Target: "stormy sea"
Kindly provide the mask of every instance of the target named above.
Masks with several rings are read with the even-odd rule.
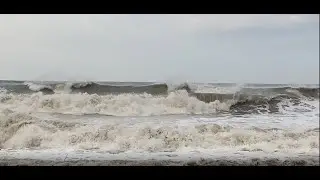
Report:
[[[238,165],[268,165],[289,166],[294,165],[319,166],[319,85],[273,84],[192,83],[113,82],[75,82],[13,81],[1,80],[0,85],[0,165],[4,166],[23,165],[35,166],[60,165],[76,166],[99,165],[123,166],[144,165],[161,165],[165,166],[178,165],[227,165],[231,166]]]

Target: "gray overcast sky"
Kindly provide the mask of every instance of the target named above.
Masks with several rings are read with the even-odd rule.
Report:
[[[41,80],[95,80],[118,81],[166,81],[170,80],[206,82],[265,83],[319,83],[319,15],[5,15],[1,14],[0,19],[0,79]]]

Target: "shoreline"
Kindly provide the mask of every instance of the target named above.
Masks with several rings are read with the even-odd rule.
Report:
[[[232,160],[230,159],[206,159],[202,158],[197,160],[158,160],[154,159],[146,160],[101,160],[85,159],[65,160],[59,159],[53,160],[49,160],[25,158],[0,158],[0,166],[319,166],[319,156],[317,157],[297,157],[281,159],[272,157],[268,158],[253,158]]]

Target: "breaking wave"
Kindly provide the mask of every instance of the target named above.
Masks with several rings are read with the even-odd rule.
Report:
[[[46,120],[40,119],[32,114],[14,112],[10,110],[3,110],[0,115],[0,148],[13,149],[29,148],[33,149],[54,148],[65,148],[65,147],[90,150],[95,149],[116,153],[128,151],[157,152],[167,152],[202,149],[206,150],[215,149],[234,149],[246,151],[285,152],[311,152],[318,153],[319,149],[319,128],[310,129],[299,131],[294,131],[278,129],[269,129],[255,128],[241,129],[230,126],[224,126],[212,123],[210,124],[196,124],[182,125],[176,124],[173,126],[165,123],[159,124],[137,123],[133,125],[112,123],[106,124],[82,124],[78,121]]]
[[[207,91],[192,84],[180,84],[173,87],[163,83],[134,83],[56,82],[15,82],[5,83],[0,81],[0,148],[9,149],[19,149],[28,148],[32,149],[71,148],[85,150],[98,150],[116,153],[131,151],[146,152],[162,152],[199,151],[228,150],[233,149],[241,151],[288,152],[319,154],[319,126],[315,124],[319,116],[319,87],[251,87],[243,86],[234,88],[221,86],[207,85],[212,91]],[[224,122],[219,124],[215,119],[209,122],[199,121],[191,123],[193,117],[221,117],[230,118],[238,124]],[[252,117],[256,124],[244,128],[237,125],[242,123],[240,118]],[[278,118],[288,117],[293,128],[279,126]],[[275,123],[277,128],[253,127],[260,122],[262,117],[267,117],[262,123],[270,124]],[[185,115],[192,115],[187,117],[188,123],[170,123],[176,119],[170,117],[180,117]],[[303,116],[303,121],[295,121],[294,117]],[[148,122],[139,122],[146,118]],[[302,127],[303,122],[308,125]],[[130,119],[129,123],[125,119]]]
[[[232,86],[237,88],[232,93],[225,88],[219,92],[204,92],[214,88],[221,88],[221,84],[217,84],[217,86],[214,84],[207,84],[203,86],[205,87],[207,86],[206,90],[202,90],[194,87],[194,85],[190,85],[186,83],[176,85],[172,84],[169,85],[165,83],[148,83],[112,82],[67,82],[26,82],[12,81],[6,82],[0,81],[0,88],[4,88],[9,92],[20,94],[24,94],[38,92],[42,92],[46,94],[61,93],[61,92],[68,93],[81,93],[96,94],[101,95],[112,94],[135,93],[135,94],[144,93],[155,95],[163,95],[176,90],[185,90],[190,93],[201,94],[205,94],[207,95],[216,93],[221,95],[228,94],[233,94],[237,92],[251,94],[249,93],[278,94],[286,94],[291,91],[295,91],[306,97],[315,98],[319,98],[319,87],[311,86],[313,87],[292,87],[288,86],[272,87],[267,87],[261,88],[259,84],[255,86],[251,87]]]
[[[115,84],[110,83],[100,84],[92,82],[84,82],[78,83],[66,82],[55,83],[49,82],[45,83],[27,82],[21,83],[16,82],[7,84],[0,83],[3,89],[0,92],[0,103],[1,107],[14,109],[25,112],[47,112],[69,114],[99,114],[115,116],[146,116],[159,115],[182,114],[206,114],[229,113],[235,114],[268,113],[280,113],[290,109],[296,112],[311,112],[319,107],[314,103],[319,99],[319,88],[309,87],[289,87],[257,88],[243,87],[232,93],[228,92],[211,93],[197,92],[197,89],[186,83],[178,85],[173,88],[166,84],[144,83],[146,84],[128,83],[122,83]]]
[[[204,97],[200,97],[194,96],[184,90],[171,92],[165,96],[154,96],[146,93],[142,94],[130,94],[108,95],[103,96],[95,94],[80,93],[76,94],[57,94],[45,95],[41,92],[32,94],[22,94],[18,95],[10,93],[0,93],[0,107],[12,109],[21,112],[43,112],[69,114],[99,114],[117,116],[150,116],[161,115],[184,114],[207,114],[230,113],[234,114],[259,113],[287,113],[286,109],[292,110],[296,112],[311,112],[317,110],[318,106],[315,101],[310,101],[301,97],[284,95],[280,95],[273,97],[256,96],[256,97],[244,95],[240,97],[231,99],[216,100],[208,102],[203,101]]]
[[[208,103],[199,100],[195,97],[190,96],[185,90],[171,92],[165,96],[156,96],[145,93],[143,94],[130,94],[108,95],[102,95],[82,93],[72,94],[64,94],[66,93],[59,94],[45,95],[41,92],[32,94],[20,94],[18,95],[10,93],[4,93],[0,94],[0,105],[1,109],[7,108],[15,111],[24,112],[43,112],[69,114],[99,114],[117,116],[152,116],[159,115],[182,114],[213,114],[222,111],[228,111],[228,103],[216,101]]]

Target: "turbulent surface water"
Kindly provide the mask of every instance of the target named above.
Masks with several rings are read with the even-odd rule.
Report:
[[[0,157],[2,161],[13,158],[44,159],[58,156],[56,152],[64,154],[62,159],[66,160],[66,155],[92,159],[102,156],[106,159],[140,160],[145,159],[169,159],[182,161],[196,157],[202,158],[233,157],[242,153],[242,158],[259,157],[311,157],[313,164],[319,162],[319,120],[319,85],[273,85],[251,84],[242,85],[232,84],[180,84],[150,83],[88,82],[36,82],[0,81]]]

